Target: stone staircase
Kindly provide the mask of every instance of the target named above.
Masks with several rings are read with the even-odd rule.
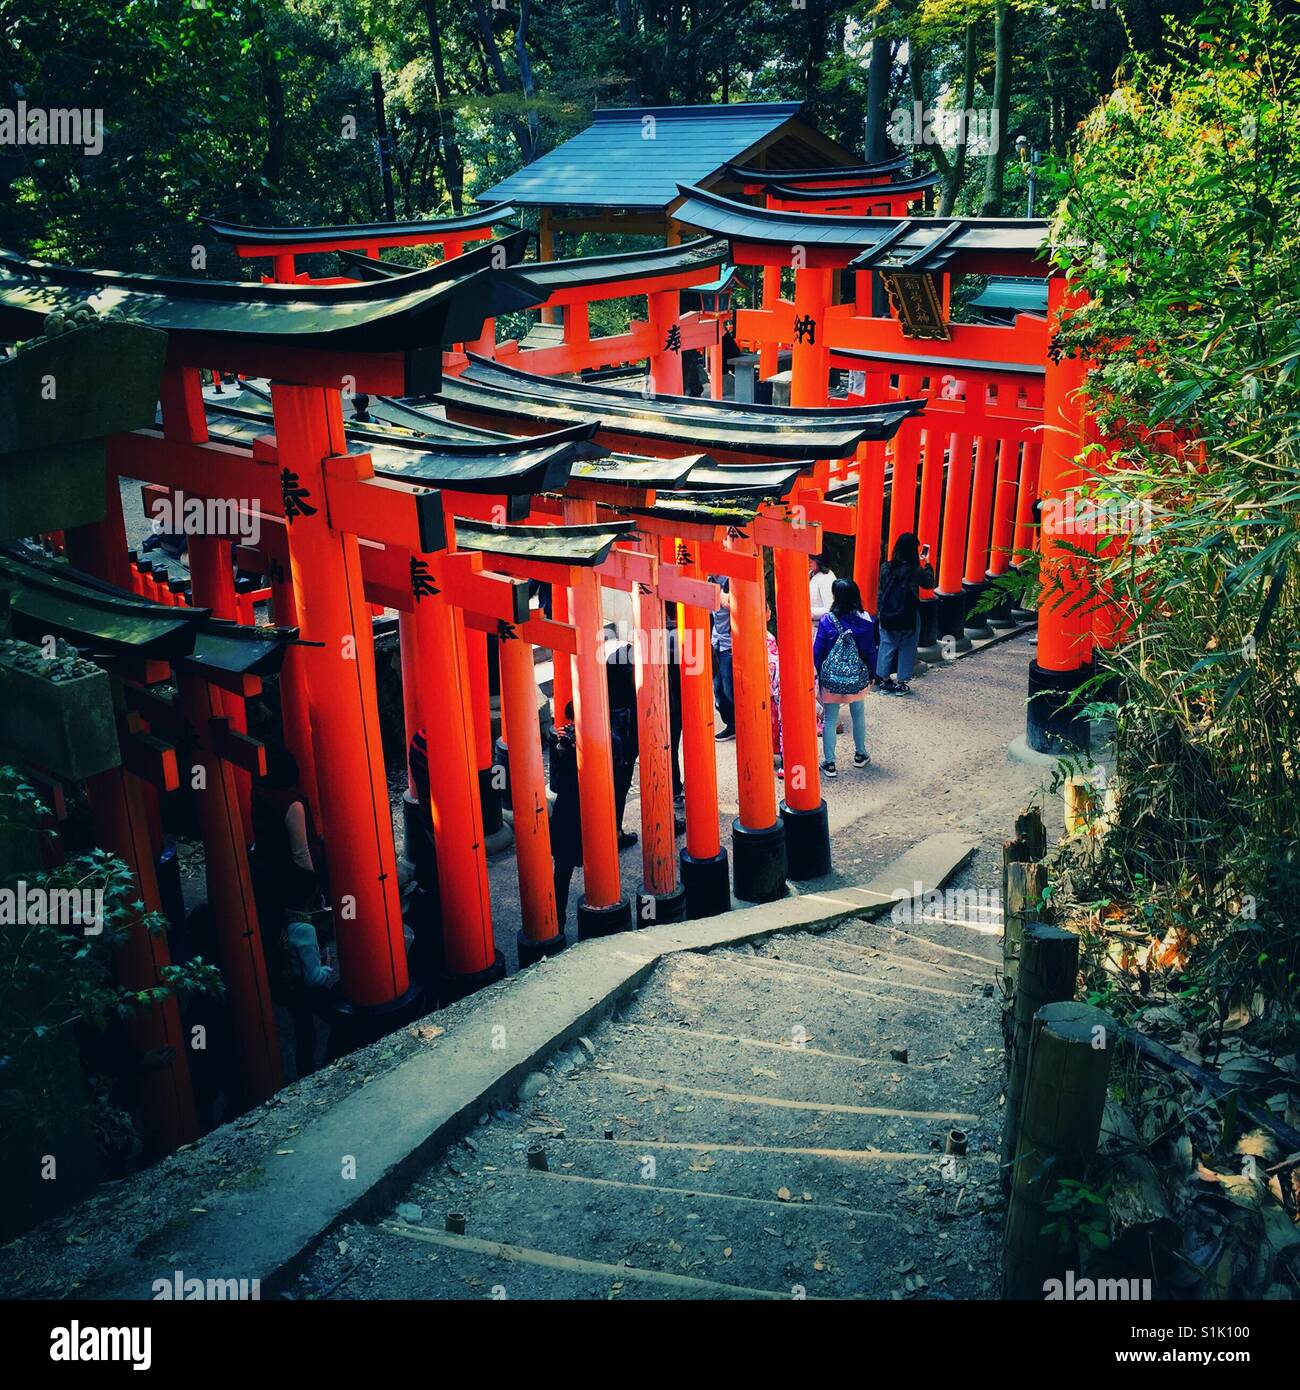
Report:
[[[856,920],[828,932],[785,934],[749,945],[667,956],[621,1010],[525,1080],[514,1107],[496,1110],[416,1177],[389,1209],[370,1222],[350,1222],[331,1234],[289,1288],[296,1298],[975,1298],[996,1296],[1001,1207],[996,1157],[1001,1119],[1002,1052],[994,983],[1001,947],[996,924],[934,920],[902,924]]]

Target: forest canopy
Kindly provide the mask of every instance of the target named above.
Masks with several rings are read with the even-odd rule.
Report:
[[[984,0],[882,0],[878,3],[788,0],[397,0],[1,0],[0,99],[5,107],[103,111],[103,150],[0,143],[0,243],[40,257],[132,270],[192,272],[199,219],[206,214],[259,223],[335,223],[382,218],[386,212],[376,139],[375,74],[384,99],[398,218],[458,211],[482,190],[585,127],[597,106],[800,100],[810,123],[849,148],[878,158],[902,148],[922,171],[943,171],[940,211],[1023,213],[1027,172],[1015,149],[1062,156],[1078,126],[1134,54],[1160,55],[1167,20],[1197,8],[1183,0],[1080,0],[1049,6]],[[1002,135],[996,153],[977,141],[899,145],[897,120],[915,104],[994,115]]]

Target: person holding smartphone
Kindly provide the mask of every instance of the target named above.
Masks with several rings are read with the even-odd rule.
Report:
[[[920,631],[919,589],[933,589],[935,581],[928,545],[921,547],[915,534],[907,531],[897,538],[891,558],[882,564],[879,583],[878,612],[880,643],[876,669],[878,687],[882,693],[905,695],[910,693],[909,681],[914,670]]]

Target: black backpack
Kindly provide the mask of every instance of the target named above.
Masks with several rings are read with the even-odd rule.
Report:
[[[882,629],[892,632],[910,631],[914,626],[916,614],[916,596],[911,573],[907,568],[888,563],[882,567],[878,606],[879,623]]]

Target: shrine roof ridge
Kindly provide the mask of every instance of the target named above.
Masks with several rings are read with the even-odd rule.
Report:
[[[218,239],[235,244],[293,245],[310,242],[376,239],[405,235],[451,234],[484,228],[505,221],[516,214],[516,209],[506,202],[480,205],[476,210],[447,218],[413,219],[398,221],[299,227],[276,226],[272,227],[247,225],[216,217],[204,217],[202,221]]]

